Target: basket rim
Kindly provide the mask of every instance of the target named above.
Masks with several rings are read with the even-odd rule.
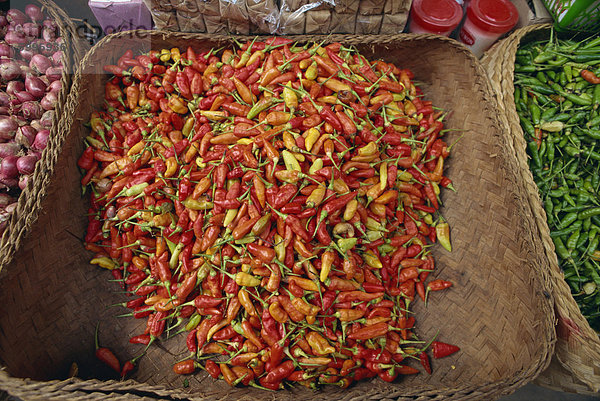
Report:
[[[495,107],[497,106],[487,75],[480,62],[466,46],[452,39],[439,35],[417,34],[369,35],[341,34],[333,35],[288,35],[284,37],[302,41],[325,40],[331,42],[335,41],[346,42],[354,40],[364,44],[383,45],[387,43],[415,41],[434,41],[451,47],[469,60],[477,74],[476,78],[485,98]],[[160,397],[165,396],[179,398],[181,393],[161,386],[151,385],[130,380],[123,382],[71,379],[47,382],[12,377],[5,371],[0,369],[0,389],[4,383],[14,389],[19,386],[21,391],[39,391],[43,388],[49,387],[58,391],[92,391],[102,393],[125,388],[129,391],[155,394]],[[476,399],[485,399],[510,393],[529,382],[546,368],[553,353],[555,340],[554,331],[549,331],[546,343],[548,353],[540,353],[529,375],[523,370],[517,372],[506,380],[493,380],[483,383],[447,388],[451,398],[458,396]],[[206,39],[231,42],[233,37],[238,40],[252,39],[257,36],[219,35],[196,33],[186,33],[156,30],[134,30],[115,33],[106,36],[88,51],[80,62],[75,74],[71,91],[67,100],[67,117],[64,124],[70,127],[73,115],[72,109],[76,107],[76,100],[81,90],[80,84],[85,71],[85,67],[98,51],[125,36],[143,34],[158,38],[168,36],[183,40],[188,39]],[[439,394],[421,390],[419,394],[408,395],[406,399],[436,398]],[[260,35],[259,37],[272,37],[275,35]],[[60,134],[68,136],[68,130]]]

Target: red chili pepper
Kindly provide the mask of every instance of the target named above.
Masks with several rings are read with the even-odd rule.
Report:
[[[595,73],[591,71],[586,69],[582,69],[580,73],[581,77],[588,82],[595,85],[600,84],[600,77],[596,76],[596,74]]]
[[[457,346],[437,341],[433,341],[431,345],[432,345],[433,355],[436,359],[442,358],[450,355],[460,350],[461,349]]]
[[[193,359],[189,359],[177,363],[173,365],[173,369],[174,373],[181,375],[189,374],[193,373],[196,369],[196,363]]]
[[[439,279],[436,279],[428,283],[427,288],[430,291],[437,291],[441,290],[446,289],[452,286],[452,282]]]
[[[219,367],[213,360],[209,359],[205,361],[205,367],[208,373],[215,379],[216,379],[221,375],[221,371]]]
[[[419,359],[426,372],[429,374],[432,374],[431,364],[430,363],[428,355],[424,352],[421,352],[419,355]]]
[[[291,374],[295,369],[293,361],[289,360],[286,360],[278,366],[274,368],[269,372],[267,374],[264,378],[264,383],[279,383]]]
[[[96,328],[94,340],[95,340],[95,349],[96,347],[95,353],[95,357],[101,361],[112,369],[119,374],[121,373],[120,363],[118,359],[112,351],[108,348],[99,346],[98,337],[98,324]]]
[[[385,322],[381,322],[370,326],[366,326],[355,331],[351,333],[347,336],[348,339],[357,340],[365,340],[385,335],[388,331],[388,324]]]

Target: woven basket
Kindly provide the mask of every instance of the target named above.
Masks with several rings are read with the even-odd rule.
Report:
[[[26,187],[19,197],[16,210],[12,215],[0,241],[0,271],[10,261],[22,242],[32,224],[36,219],[40,208],[41,200],[45,195],[49,180],[56,162],[56,155],[52,155],[48,152],[43,152],[42,158],[37,164],[34,172],[30,178]],[[63,56],[63,73],[61,78],[62,88],[58,96],[55,113],[50,132],[50,141],[54,141],[59,137],[58,133],[64,130],[64,123],[62,118],[65,102],[70,89],[75,68],[85,53],[85,43],[79,40],[76,27],[63,10],[50,0],[35,0],[37,4],[42,7],[49,17],[55,20],[60,30],[60,34],[64,41]]]
[[[547,261],[551,267],[550,271],[557,318],[557,341],[554,359],[549,369],[538,378],[538,383],[554,389],[585,394],[596,394],[600,389],[600,339],[583,316],[559,267],[557,258],[546,219],[546,214],[527,163],[526,144],[514,103],[514,67],[516,52],[520,45],[531,41],[549,38],[551,25],[543,24],[525,27],[515,31],[507,38],[499,42],[483,56],[482,62],[487,71],[499,101],[501,116],[509,127],[507,135],[514,147],[517,160],[520,166],[521,179],[527,187],[527,198],[534,213],[535,222],[541,235],[537,240],[543,244]]]
[[[454,251],[450,254],[437,245],[432,249],[438,268],[436,273],[455,283],[451,290],[430,299],[427,306],[416,304],[417,332],[421,338],[437,337],[462,347],[460,352],[449,358],[433,361],[433,375],[412,375],[392,384],[377,380],[359,383],[347,389],[329,388],[316,392],[301,387],[274,393],[251,388],[232,388],[201,373],[185,378],[174,374],[170,366],[187,353],[182,336],[161,342],[142,358],[132,380],[121,381],[106,380],[112,373],[94,358],[94,328],[99,321],[101,343],[126,361],[139,351],[127,343],[130,336],[143,331],[144,322],[114,317],[124,310],[106,307],[128,299],[110,280],[110,272],[87,263],[92,255],[83,249],[82,240],[87,222],[87,200],[82,198],[76,162],[83,149],[90,112],[101,107],[106,76],[101,67],[114,62],[127,49],[144,52],[153,49],[193,46],[198,52],[232,44],[228,37],[153,31],[113,33],[100,41],[83,59],[66,106],[65,125],[70,128],[61,132],[61,141],[52,144],[51,150],[58,159],[38,221],[13,261],[0,275],[0,357],[5,369],[0,371],[0,386],[13,395],[32,400],[43,399],[137,399],[144,396],[159,399],[193,399],[354,400],[363,399],[410,400],[492,400],[509,393],[534,379],[549,364],[555,340],[554,316],[547,257],[537,239],[540,235],[526,200],[527,194],[512,147],[508,147],[499,113],[482,66],[466,48],[451,39],[431,35],[357,36],[300,36],[297,41],[337,41],[358,47],[367,57],[383,59],[414,71],[428,99],[451,112],[447,120],[449,144],[459,139],[448,161],[448,174],[458,192],[443,193],[443,213],[451,225]],[[79,378],[66,378],[73,361],[79,366]]]

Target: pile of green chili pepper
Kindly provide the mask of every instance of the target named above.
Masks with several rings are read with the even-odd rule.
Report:
[[[515,104],[528,145],[529,164],[544,206],[551,235],[564,276],[583,314],[595,330],[600,330],[600,251],[598,247],[600,240],[600,147],[597,142],[600,135],[600,37],[591,37],[580,40],[568,40],[556,38],[553,31],[549,40],[526,43],[517,51],[515,66]]]

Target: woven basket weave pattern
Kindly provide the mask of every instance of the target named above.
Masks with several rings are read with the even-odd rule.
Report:
[[[499,42],[483,56],[482,62],[490,78],[492,86],[497,96],[502,118],[509,128],[507,133],[515,152],[517,160],[520,165],[521,179],[527,187],[528,201],[534,213],[535,222],[542,236],[537,240],[543,244],[550,269],[556,313],[561,333],[566,333],[558,336],[554,358],[549,369],[538,378],[537,383],[554,389],[584,394],[596,394],[600,389],[600,340],[581,313],[559,268],[554,246],[546,220],[546,214],[539,196],[537,188],[527,162],[526,144],[514,103],[514,67],[516,52],[521,44],[537,40],[548,39],[550,34],[550,25],[534,25],[519,29],[505,39]]]
[[[447,172],[458,192],[443,193],[443,213],[451,225],[454,251],[450,254],[437,245],[432,248],[437,266],[435,274],[455,282],[451,290],[431,297],[426,308],[420,303],[416,304],[417,331],[424,340],[439,332],[439,338],[460,346],[462,351],[451,358],[433,361],[433,376],[419,375],[391,384],[376,380],[345,389],[329,388],[315,393],[302,387],[269,394],[255,389],[232,388],[201,373],[189,377],[189,388],[182,388],[183,378],[172,374],[171,364],[185,356],[184,335],[162,343],[141,359],[134,380],[123,382],[105,381],[111,374],[93,356],[94,325],[99,321],[101,344],[113,349],[122,361],[137,353],[127,341],[130,336],[142,332],[146,322],[115,318],[123,309],[104,307],[127,299],[109,279],[111,274],[87,263],[92,255],[84,250],[80,239],[85,233],[87,201],[81,197],[76,164],[88,129],[83,126],[92,110],[100,108],[105,80],[101,65],[112,63],[130,47],[134,52],[191,45],[199,51],[231,43],[227,37],[143,31],[110,35],[97,44],[83,59],[66,106],[65,130],[51,149],[58,159],[40,215],[32,234],[0,278],[0,303],[6,307],[0,313],[0,358],[7,370],[0,372],[0,385],[12,394],[59,399],[69,392],[72,399],[118,399],[129,392],[159,399],[189,397],[200,400],[273,398],[280,399],[490,400],[513,391],[536,377],[549,363],[555,340],[549,278],[537,267],[547,263],[543,249],[533,239],[539,237],[511,149],[507,148],[498,110],[482,66],[467,49],[448,39],[425,35],[401,35],[372,37],[332,36],[325,39],[357,46],[366,57],[382,58],[414,71],[428,99],[448,110],[449,144],[464,134],[452,150]],[[78,362],[81,379],[64,379],[72,362]],[[298,41],[323,40],[323,36],[301,36]]]

